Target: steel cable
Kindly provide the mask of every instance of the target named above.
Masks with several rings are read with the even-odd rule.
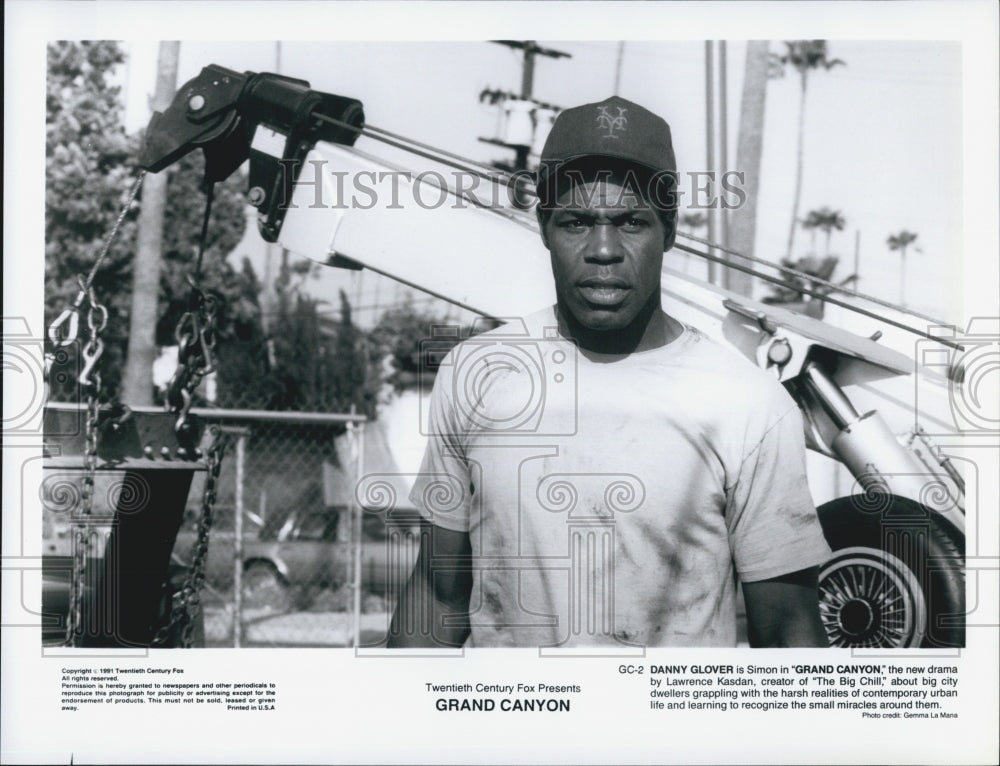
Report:
[[[352,130],[376,140],[416,155],[475,175],[491,182],[509,184],[517,178],[530,178],[527,174],[517,176],[500,171],[487,170],[483,164],[462,156],[372,125],[359,127],[325,115],[316,115],[319,119]],[[678,232],[679,236],[750,262],[774,269],[783,274],[861,300],[931,322],[942,327],[956,329],[953,325],[936,318],[848,288],[787,266],[738,252],[685,232]],[[810,287],[794,286],[796,291],[877,320],[919,336],[936,341],[957,350],[965,350],[961,345],[890,318],[831,297]],[[674,244],[678,249],[751,275],[773,284],[788,287],[784,280],[682,244]],[[478,204],[507,218],[511,218],[512,209],[497,210],[476,200]],[[527,196],[538,196],[532,189],[522,188]]]

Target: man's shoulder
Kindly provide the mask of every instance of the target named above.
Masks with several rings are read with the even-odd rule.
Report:
[[[694,374],[712,394],[734,404],[761,407],[766,406],[784,411],[794,406],[794,402],[784,387],[772,373],[761,368],[734,349],[711,338],[696,328],[686,325],[684,338],[686,342],[683,358],[690,366]]]

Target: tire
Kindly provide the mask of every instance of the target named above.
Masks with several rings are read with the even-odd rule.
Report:
[[[831,647],[900,648],[927,647],[964,647],[965,639],[964,535],[937,513],[907,498],[878,494],[866,494],[836,499],[818,508],[819,519],[834,556],[819,570],[820,613]]]
[[[247,610],[259,610],[282,613],[290,612],[291,598],[288,584],[272,563],[264,561],[249,562],[244,569],[242,580],[242,594],[243,608]]]

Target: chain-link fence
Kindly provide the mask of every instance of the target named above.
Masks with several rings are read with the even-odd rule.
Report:
[[[403,508],[374,507],[355,491],[360,476],[372,471],[384,472],[365,434],[374,432],[361,416],[243,410],[199,410],[198,415],[225,435],[226,447],[205,568],[203,595],[206,646],[375,646],[384,641],[397,592],[415,561],[417,517]],[[176,563],[190,564],[196,542],[202,480],[197,477],[188,498],[186,516],[172,554]],[[389,489],[393,498],[405,497],[404,485]]]

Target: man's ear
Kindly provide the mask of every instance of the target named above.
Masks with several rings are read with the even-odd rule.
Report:
[[[665,236],[664,243],[664,253],[672,249],[675,243],[676,235],[676,227],[674,226],[669,229]]]
[[[546,227],[546,221],[551,218],[551,211],[548,214],[544,213],[540,205],[536,205],[535,210],[536,216],[539,226],[539,232],[544,246],[550,250]]]

